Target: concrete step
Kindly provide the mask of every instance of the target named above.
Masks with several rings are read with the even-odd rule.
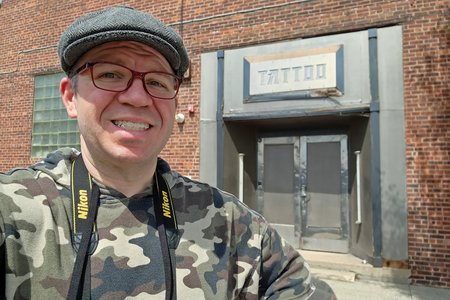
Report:
[[[411,274],[410,269],[404,269],[388,268],[384,267],[380,268],[376,268],[364,261],[350,254],[330,253],[325,252],[307,251],[301,250],[300,252],[311,268],[311,272],[320,278],[346,281],[365,280],[378,281],[402,284],[409,284],[410,282],[409,278]]]
[[[315,277],[319,279],[326,280],[336,280],[350,282],[354,282],[356,278],[356,274],[353,272],[338,270],[327,269],[321,268],[311,268],[311,274]]]

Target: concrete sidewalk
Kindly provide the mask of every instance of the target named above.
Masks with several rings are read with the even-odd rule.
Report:
[[[410,270],[406,269],[384,268],[375,268],[356,257],[349,254],[341,254],[310,251],[302,251],[300,252],[310,266],[313,275],[329,284],[337,296],[338,300],[354,300],[352,299],[364,300],[450,300],[450,289],[416,286],[410,285]]]
[[[336,295],[338,300],[352,300],[356,299],[361,300],[437,300],[450,300],[450,290],[446,289],[434,288],[419,286],[414,286],[406,284],[398,284],[379,281],[357,280],[353,282],[327,279],[321,279],[330,285]]]

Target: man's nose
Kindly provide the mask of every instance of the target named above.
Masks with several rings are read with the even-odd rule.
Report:
[[[127,89],[119,95],[118,99],[120,103],[126,103],[137,107],[148,106],[153,104],[153,99],[149,93],[145,90],[143,82],[143,78],[140,76],[135,76],[130,79],[131,81]]]

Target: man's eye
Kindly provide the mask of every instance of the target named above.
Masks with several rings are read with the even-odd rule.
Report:
[[[146,81],[146,85],[149,87],[156,88],[165,89],[167,88],[165,84],[159,81],[155,80],[148,80],[150,81]]]
[[[121,77],[117,74],[112,72],[104,72],[106,73],[99,74],[98,78],[111,79],[118,79]]]

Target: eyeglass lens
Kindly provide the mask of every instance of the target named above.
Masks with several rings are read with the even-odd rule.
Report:
[[[110,63],[97,63],[92,65],[92,78],[95,85],[98,88],[110,91],[117,91],[117,92],[126,90],[131,84],[135,76],[132,70],[122,66]],[[144,87],[150,95],[158,98],[171,99],[175,97],[177,93],[179,84],[176,76],[169,74],[157,72],[144,73],[143,81]]]

